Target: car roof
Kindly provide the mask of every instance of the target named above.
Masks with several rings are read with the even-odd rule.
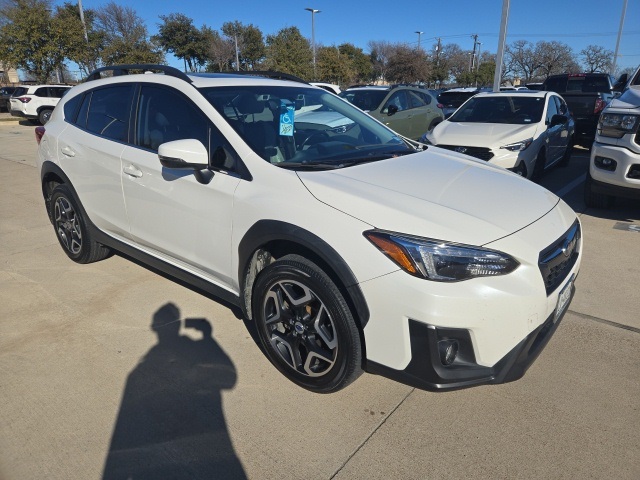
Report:
[[[491,92],[481,92],[476,95],[476,97],[506,97],[510,96],[525,97],[538,97],[542,98],[549,94],[554,92],[543,91],[529,90],[507,90],[509,91]]]
[[[475,87],[462,87],[458,88],[454,88],[450,89],[440,93],[446,93],[451,92],[455,93],[460,92],[472,92],[479,91],[479,89]]]

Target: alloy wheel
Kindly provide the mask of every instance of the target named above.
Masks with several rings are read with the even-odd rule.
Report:
[[[286,364],[300,374],[310,377],[319,377],[327,374],[335,364],[338,352],[338,341],[335,325],[324,303],[309,287],[293,280],[276,281],[264,296],[263,309],[265,322],[271,345]]]
[[[67,199],[63,197],[58,197],[54,206],[54,214],[56,229],[58,235],[66,249],[71,253],[75,255],[79,254],[82,248],[82,235],[78,217],[75,211]]]

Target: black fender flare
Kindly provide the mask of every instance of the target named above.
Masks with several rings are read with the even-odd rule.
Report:
[[[347,300],[351,303],[356,311],[356,320],[362,329],[367,324],[370,314],[366,301],[356,278],[351,269],[346,262],[331,245],[316,235],[300,227],[283,221],[273,220],[259,220],[245,234],[238,246],[239,263],[238,268],[238,276],[241,293],[245,286],[247,271],[253,255],[260,247],[272,242],[280,240],[296,244],[310,251],[324,262],[332,270],[344,287],[348,296]]]

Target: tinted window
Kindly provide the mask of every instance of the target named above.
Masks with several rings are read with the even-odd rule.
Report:
[[[426,93],[420,92],[419,94],[422,98],[426,105],[430,105],[433,99],[433,98],[431,95]]]
[[[61,98],[69,89],[68,87],[49,87],[49,96],[52,97],[57,98]]]
[[[49,95],[49,91],[48,87],[43,87],[36,89],[36,91],[34,93],[35,96],[42,97],[48,97]]]
[[[385,104],[384,110],[388,110],[389,106],[393,105],[397,107],[397,111],[401,111],[409,109],[409,103],[407,99],[406,92],[404,91],[400,91],[393,94]]]
[[[81,95],[77,95],[69,99],[64,105],[64,116],[66,120],[75,124],[77,111],[83,96]]]
[[[543,86],[546,91],[562,92],[566,92],[567,81],[567,77],[556,77],[554,78],[549,78],[544,82]]]
[[[137,115],[137,126],[135,140],[136,145],[156,151],[159,145],[166,142],[183,139],[198,139],[205,147],[209,148],[208,135],[209,122],[206,116],[186,97],[174,90],[155,86],[142,86]]]
[[[554,98],[556,103],[557,109],[560,114],[565,115],[568,113],[568,108],[566,104],[563,99],[557,96],[552,97]]]
[[[410,108],[415,108],[422,107],[426,105],[420,92],[415,92],[409,91],[408,94],[409,99],[410,103]]]
[[[377,110],[388,93],[386,90],[349,90],[341,93],[340,97],[344,98],[357,107],[365,111],[372,111]]]
[[[118,85],[94,90],[91,95],[86,122],[86,129],[90,131],[114,140],[123,141],[127,141],[127,128],[130,109],[133,93],[133,85]]]
[[[12,96],[16,97],[21,96],[27,93],[28,89],[23,87],[17,87],[13,93]]]
[[[482,97],[475,97],[471,99],[460,108],[449,120],[455,122],[492,123],[515,124],[529,124],[539,122],[542,117],[544,103],[544,99],[539,97],[533,97],[501,95],[500,96]]]
[[[553,97],[552,97],[548,99],[548,107],[546,117],[545,117],[547,122],[550,122],[552,117],[557,114],[558,114],[558,110],[555,101]]]
[[[453,107],[457,108],[463,104],[467,100],[478,92],[476,90],[471,92],[445,92],[441,93],[438,97],[438,101],[448,107]]]

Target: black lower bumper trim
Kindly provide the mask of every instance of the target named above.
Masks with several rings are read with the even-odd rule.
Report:
[[[640,188],[633,188],[616,185],[598,181],[592,178],[591,183],[591,188],[592,192],[607,195],[618,197],[622,197],[632,199],[640,199]]]
[[[416,388],[432,391],[454,390],[478,385],[506,383],[517,380],[522,377],[549,341],[565,314],[566,310],[555,320],[555,312],[540,326],[526,337],[496,364],[492,367],[486,367],[475,364],[474,359],[467,358],[462,362],[448,366],[443,365],[440,360],[437,347],[438,335],[436,327],[409,319],[409,327],[412,359],[404,370],[397,370],[371,361],[367,362],[366,371],[370,373],[380,375]],[[572,297],[576,287],[572,287]]]

